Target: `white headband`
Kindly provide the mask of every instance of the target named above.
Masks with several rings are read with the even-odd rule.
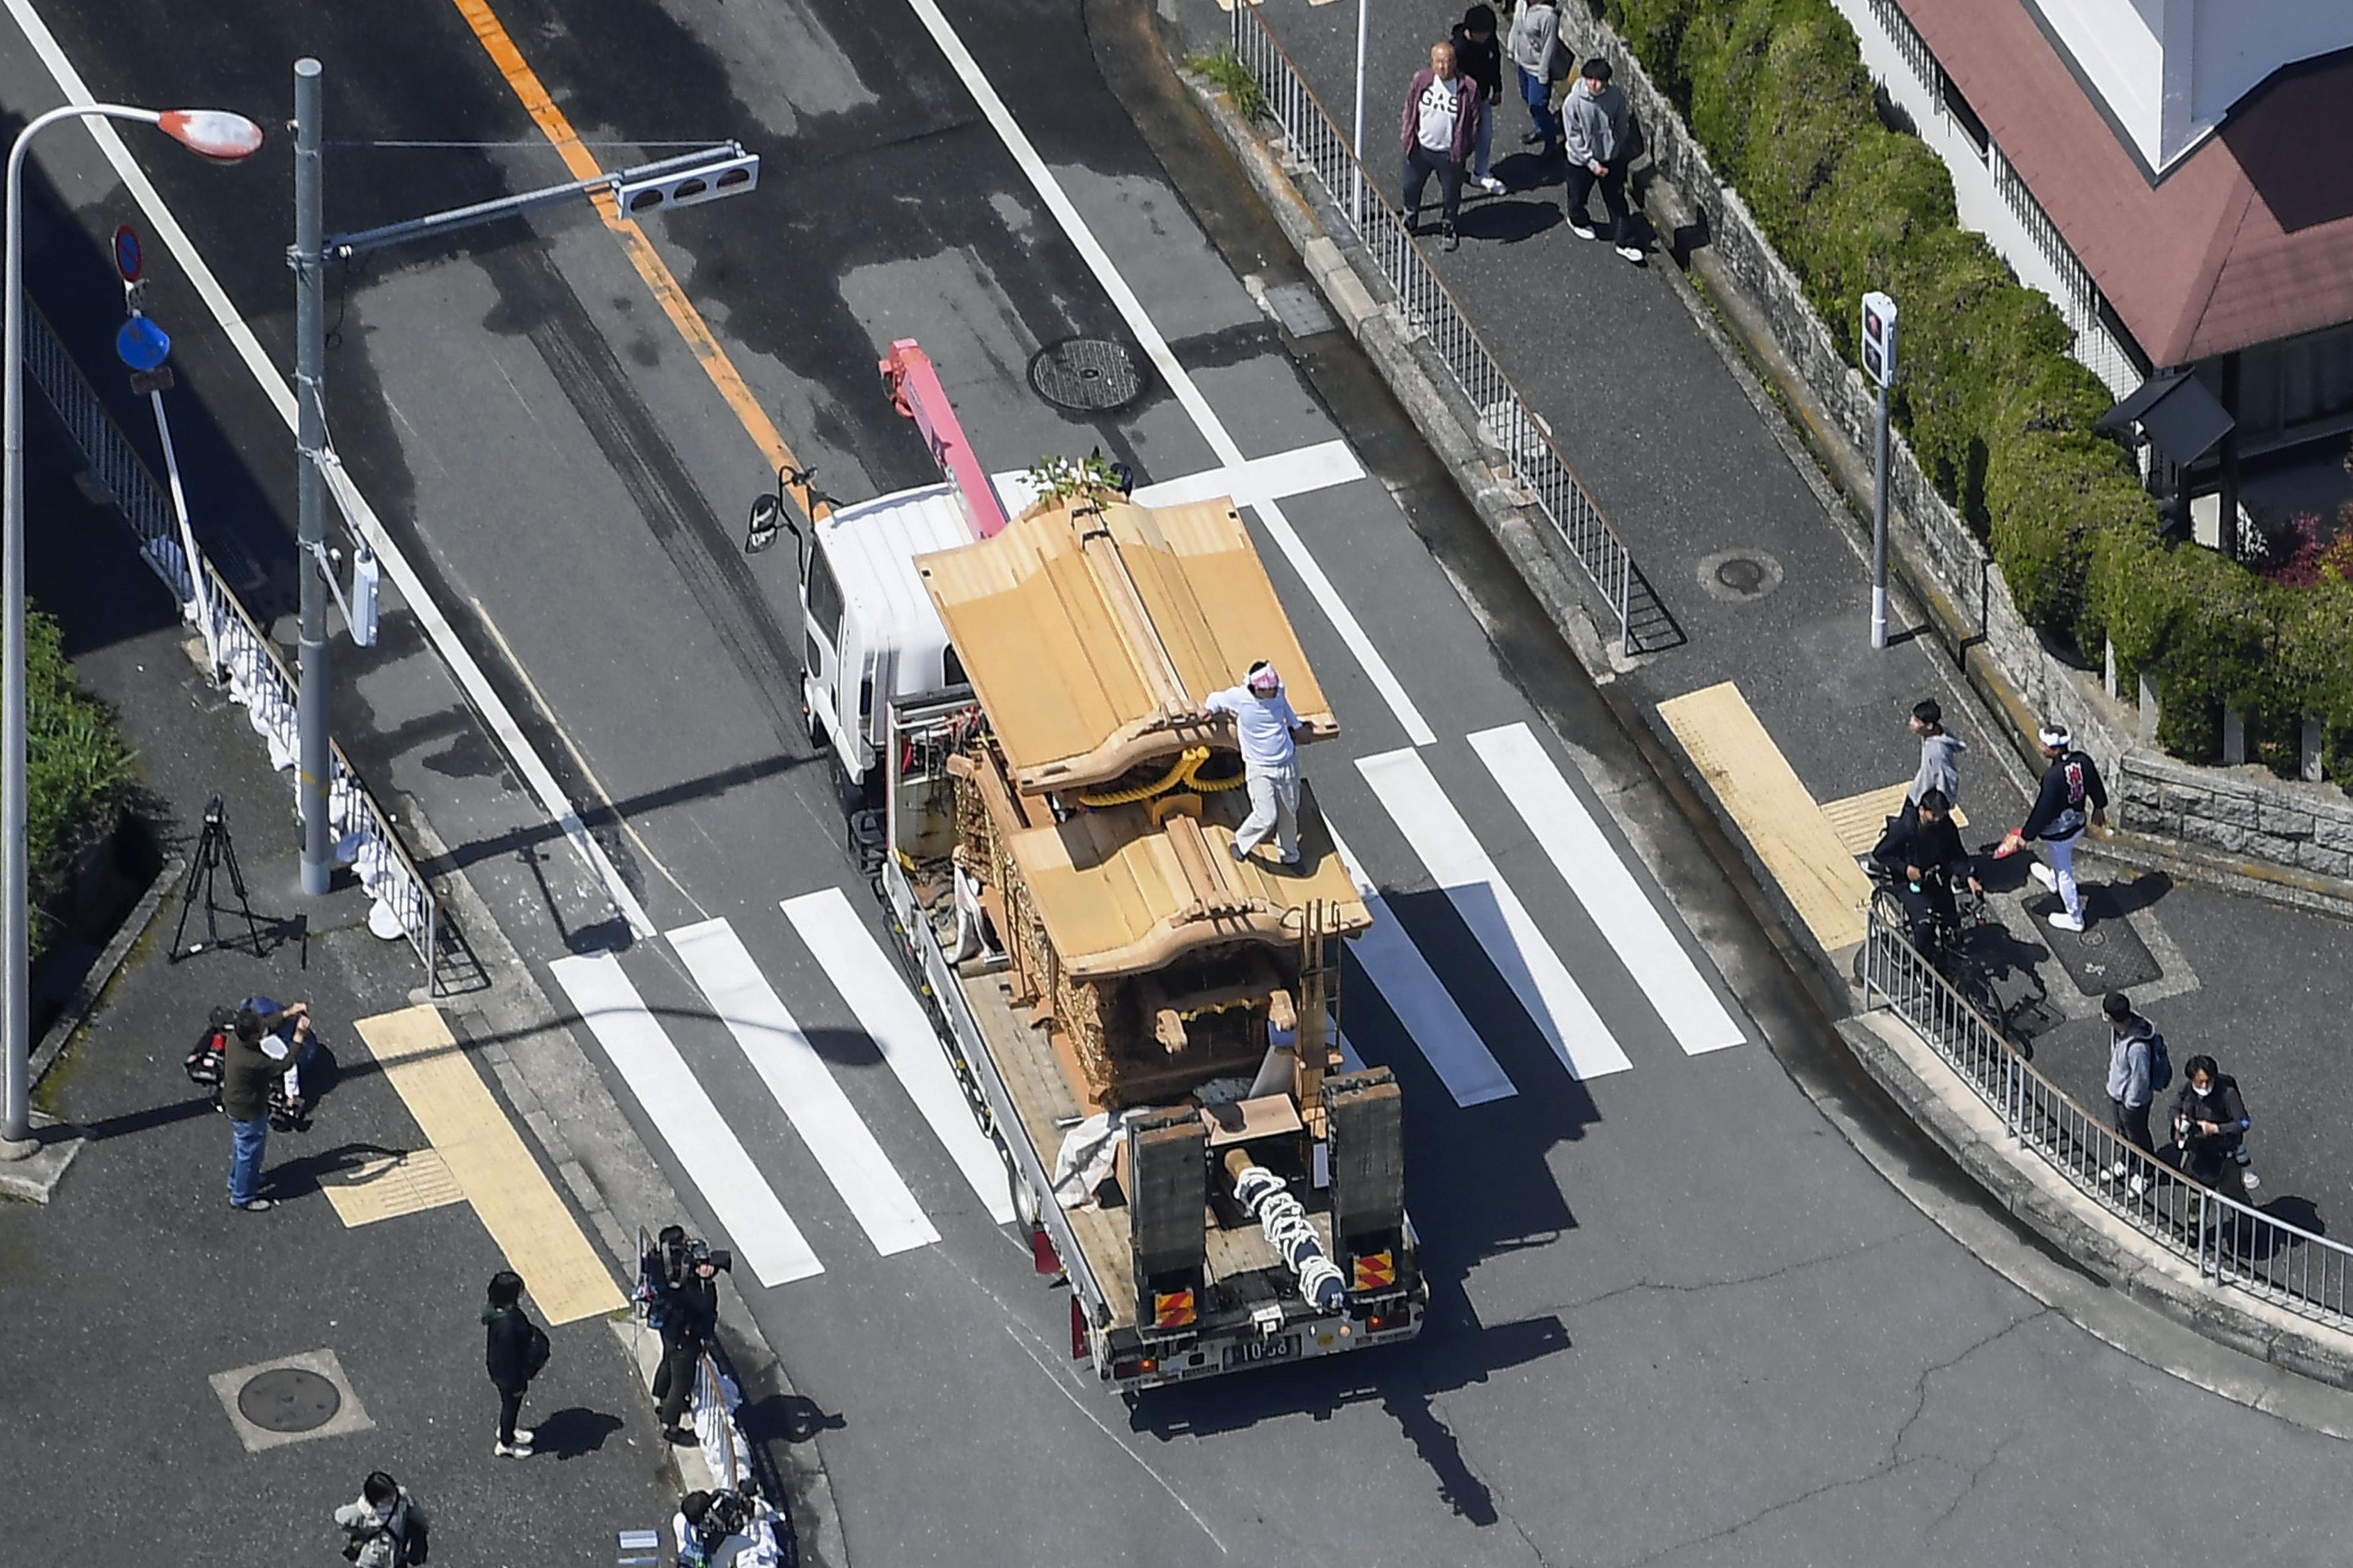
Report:
[[[2071,733],[2064,726],[2046,725],[2039,730],[2039,740],[2043,746],[2059,749],[2067,748],[2071,743]]]

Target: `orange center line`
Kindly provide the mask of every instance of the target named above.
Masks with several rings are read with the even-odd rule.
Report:
[[[735,416],[775,470],[799,470],[799,462],[639,224],[622,213],[610,192],[597,191],[590,197],[603,221],[618,239],[627,257]],[[454,4],[525,110],[559,153],[574,179],[588,179],[605,173],[484,0],[454,0]],[[788,489],[806,515],[822,518],[829,509],[815,500],[805,485],[794,484]]]

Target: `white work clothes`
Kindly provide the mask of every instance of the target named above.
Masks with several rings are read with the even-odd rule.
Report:
[[[1246,784],[1252,809],[1234,836],[1236,856],[1246,856],[1272,831],[1284,865],[1295,865],[1301,860],[1296,824],[1301,784],[1295,765],[1261,767],[1254,764],[1248,768]]]
[[[1204,704],[1207,711],[1232,714],[1240,749],[1248,772],[1254,774],[1263,768],[1295,768],[1296,759],[1293,733],[1302,723],[1280,688],[1271,697],[1261,698],[1240,685],[1213,693]]]

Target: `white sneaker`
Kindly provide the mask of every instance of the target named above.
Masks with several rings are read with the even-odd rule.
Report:
[[[2057,886],[2055,875],[2050,867],[2039,861],[2030,862],[2029,874],[2033,879],[2046,889],[2055,891]]]
[[[1483,190],[1491,195],[1501,195],[1506,192],[1507,186],[1502,180],[1490,174],[1478,177],[1476,183]]]
[[[533,1447],[535,1441],[535,1433],[533,1429],[518,1426],[514,1433],[513,1446],[527,1449]]]
[[[529,1444],[521,1442],[512,1445],[501,1442],[494,1445],[494,1457],[518,1458],[532,1458],[533,1450]]]
[[[1620,245],[1616,247],[1616,253],[1622,258],[1631,263],[1641,264],[1644,259],[1646,254],[1641,248],[1629,245]]]
[[[2124,1162],[2119,1162],[2102,1173],[2103,1179],[2111,1182],[2121,1180],[2126,1176],[2129,1168]]]
[[[2080,933],[2086,929],[2085,922],[2082,917],[2062,910],[2051,913],[2047,917],[2048,923],[2055,929]]]
[[[1573,221],[1568,226],[1571,233],[1580,239],[1592,240],[1599,237],[1596,229]]]
[[[2251,1168],[2242,1170],[2241,1178],[2243,1189],[2250,1193],[2258,1190],[2261,1184],[2260,1176]]]
[[[2136,1174],[2126,1184],[2128,1192],[2135,1197],[2142,1196],[2147,1189],[2147,1184],[2142,1176]]]

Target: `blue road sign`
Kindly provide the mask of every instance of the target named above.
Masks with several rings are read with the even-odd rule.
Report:
[[[115,348],[120,360],[135,372],[151,372],[162,366],[170,355],[172,345],[168,334],[159,326],[142,314],[133,314],[120,330],[115,337]]]
[[[126,224],[114,230],[112,245],[115,264],[123,281],[127,283],[136,282],[142,274],[142,252],[140,239],[135,230]]]

